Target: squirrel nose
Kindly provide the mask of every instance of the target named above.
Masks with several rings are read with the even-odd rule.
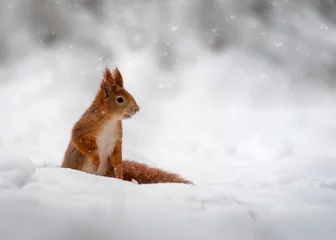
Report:
[[[138,106],[134,106],[131,110],[132,114],[136,114],[139,110],[139,107]]]

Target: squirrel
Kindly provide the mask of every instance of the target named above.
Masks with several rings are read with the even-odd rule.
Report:
[[[133,96],[124,88],[124,83],[122,75],[117,67],[112,71],[106,67],[100,85],[100,87],[92,103],[73,127],[71,133],[71,139],[66,150],[61,167],[74,169],[88,173],[108,177],[116,178],[121,180],[130,181],[134,180],[139,184],[166,183],[172,182],[178,183],[193,184],[189,181],[184,179],[178,175],[156,168],[151,168],[145,164],[127,160],[122,160],[122,139],[123,135],[122,126],[122,120],[131,119],[140,109],[140,108]]]

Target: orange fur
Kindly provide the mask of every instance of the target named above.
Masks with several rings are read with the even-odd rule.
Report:
[[[177,183],[192,184],[192,182],[182,178],[182,177],[174,173],[172,173],[162,170],[158,168],[152,168],[145,164],[136,162],[135,161],[123,160],[124,180],[128,181],[132,181],[133,179],[139,183],[137,184],[142,184],[165,183]]]
[[[172,182],[191,183],[179,176],[159,169],[149,167],[143,164],[130,161],[122,162],[122,120],[130,118],[139,111],[139,107],[132,95],[125,90],[123,84],[123,78],[117,66],[112,73],[107,67],[104,72],[100,87],[92,103],[89,107],[75,124],[72,130],[71,140],[65,153],[61,167],[74,169],[109,177],[114,177],[128,181],[135,180],[140,184],[147,183]]]
[[[106,67],[103,79],[101,82],[99,91],[98,91],[92,104],[75,124],[72,130],[72,136],[63,160],[62,167],[67,167],[79,170],[86,171],[83,167],[85,163],[90,163],[93,173],[98,170],[101,161],[97,144],[97,139],[103,130],[110,121],[116,121],[115,134],[116,141],[108,157],[108,162],[115,168],[117,178],[122,179],[122,144],[122,120],[131,117],[139,111],[139,107],[131,94],[130,94],[124,89],[122,76],[117,68],[112,72]],[[123,103],[118,103],[117,99],[121,97],[123,99]]]

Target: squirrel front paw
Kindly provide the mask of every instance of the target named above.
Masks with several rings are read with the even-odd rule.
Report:
[[[96,157],[92,159],[91,163],[91,167],[94,172],[96,172],[98,169],[100,164],[100,160],[98,156],[96,156]]]
[[[115,174],[117,179],[119,179],[123,180],[123,173],[122,164],[120,164],[116,166],[115,169]]]
[[[93,163],[92,163],[91,167],[94,172],[96,172],[98,170],[99,166],[100,165],[97,165]]]

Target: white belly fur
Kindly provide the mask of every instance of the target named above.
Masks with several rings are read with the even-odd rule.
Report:
[[[99,136],[97,137],[96,142],[99,154],[100,160],[100,165],[97,171],[95,172],[92,170],[90,161],[87,161],[85,165],[83,168],[86,172],[91,173],[98,175],[104,175],[106,172],[108,168],[108,158],[112,153],[114,149],[117,138],[117,134],[116,130],[117,126],[117,122],[116,120],[112,120],[108,122],[107,122]]]

